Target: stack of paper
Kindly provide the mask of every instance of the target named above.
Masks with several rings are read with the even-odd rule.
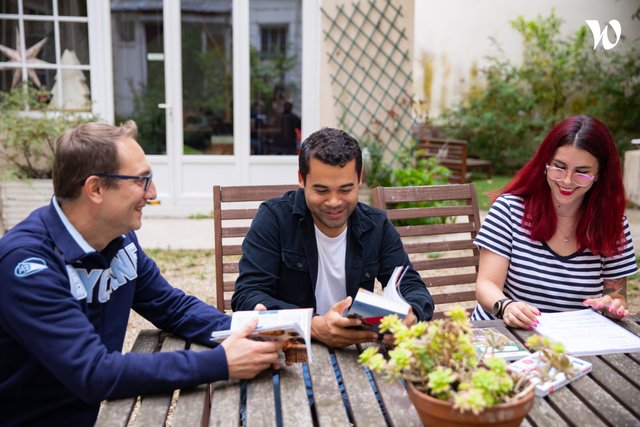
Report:
[[[534,328],[536,332],[564,345],[567,353],[574,355],[594,355],[610,353],[617,353],[636,352],[640,351],[640,338],[634,334],[592,309],[554,313],[544,313],[538,316],[539,325]]]

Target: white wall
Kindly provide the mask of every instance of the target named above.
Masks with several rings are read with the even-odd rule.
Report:
[[[640,36],[640,21],[630,19],[640,5],[639,0],[432,0],[415,0],[414,88],[418,98],[424,99],[421,58],[429,54],[434,60],[434,76],[431,95],[430,117],[435,117],[440,112],[439,105],[444,104],[450,106],[459,100],[469,81],[469,73],[474,63],[482,66],[484,57],[495,54],[496,50],[490,39],[495,38],[508,57],[515,61],[520,61],[522,53],[522,38],[510,25],[509,21],[521,16],[530,21],[539,15],[547,17],[552,9],[563,21],[561,28],[563,37],[572,34],[588,19],[599,20],[602,28],[610,19],[616,19],[621,23],[623,39],[614,49],[624,48],[624,44],[637,43]],[[610,31],[609,40],[614,41],[616,36]],[[590,30],[588,40],[592,40]]]

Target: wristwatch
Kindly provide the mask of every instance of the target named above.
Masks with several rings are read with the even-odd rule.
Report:
[[[509,298],[504,298],[495,302],[492,309],[492,315],[499,319],[502,319],[503,315],[504,309],[510,302],[514,301]]]

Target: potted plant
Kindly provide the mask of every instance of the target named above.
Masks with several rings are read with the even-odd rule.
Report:
[[[486,425],[499,426],[519,426],[522,420],[533,406],[534,384],[530,379],[532,373],[525,377],[507,370],[507,364],[502,358],[494,357],[483,359],[479,358],[472,343],[471,324],[463,307],[457,306],[447,312],[444,319],[427,322],[419,322],[410,327],[405,326],[395,315],[385,317],[380,324],[380,332],[391,332],[394,337],[394,348],[389,351],[387,360],[375,347],[368,347],[360,356],[360,362],[375,372],[382,372],[390,378],[402,378],[406,381],[409,396],[425,425],[450,426]],[[549,340],[534,335],[526,343],[535,350],[541,350],[543,367],[552,366],[569,376],[573,373],[561,345],[550,345]],[[534,373],[544,381],[549,369]]]
[[[51,176],[55,141],[64,131],[81,123],[95,119],[93,115],[51,110],[48,105],[51,95],[46,89],[37,89],[28,85],[17,87],[7,92],[0,92],[0,164],[2,164],[2,176],[0,176],[0,230],[9,228],[36,207],[42,206],[52,195]]]

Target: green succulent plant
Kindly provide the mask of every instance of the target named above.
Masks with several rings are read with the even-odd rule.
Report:
[[[479,358],[472,343],[472,325],[465,310],[459,306],[455,306],[445,314],[445,318],[428,322],[419,322],[408,328],[395,314],[385,317],[381,322],[380,331],[393,333],[394,339],[394,348],[388,351],[388,358],[384,357],[376,347],[370,347],[360,354],[359,362],[375,372],[381,373],[390,378],[403,378],[420,391],[441,400],[453,402],[454,408],[463,412],[468,411],[478,414],[488,407],[517,400],[527,394],[535,385],[528,380],[529,376],[521,376],[507,370],[507,362],[497,356],[484,359]],[[561,344],[551,343],[548,339],[535,335],[526,342],[532,349],[541,351],[544,364],[542,371],[530,374],[537,375],[544,381],[550,374],[551,367],[571,375],[571,365]]]

